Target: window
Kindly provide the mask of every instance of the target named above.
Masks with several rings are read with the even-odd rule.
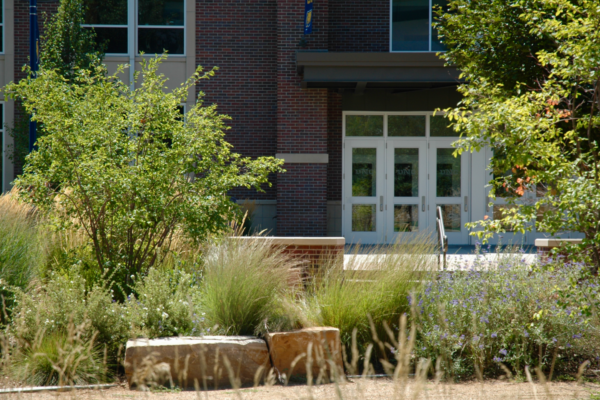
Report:
[[[435,19],[435,15],[433,11],[433,7],[440,6],[447,10],[447,0],[392,0],[391,7],[391,51],[425,52],[430,51],[442,51],[446,49],[440,42],[437,35],[437,31],[432,27],[432,23]]]
[[[4,53],[4,1],[0,0],[0,53]]]
[[[86,26],[92,28],[96,31],[98,42],[106,44],[106,53],[110,55],[128,55],[131,51],[142,52],[149,54],[159,54],[166,50],[171,55],[184,55],[185,31],[184,16],[185,0],[91,0],[86,3],[88,7],[86,14]],[[138,9],[135,26],[129,26],[129,14]],[[134,29],[134,43],[130,43],[129,29]]]
[[[92,0],[87,3],[86,17],[85,19],[86,25],[95,30],[98,42],[106,45],[105,52],[108,54],[128,54],[129,50],[128,45],[128,0]]]
[[[344,123],[344,131],[346,137],[384,137],[429,138],[456,138],[460,136],[459,132],[454,131],[454,128],[448,126],[451,122],[437,111],[435,116],[428,112],[410,113],[399,112],[381,113],[372,114],[348,112],[345,116]]]

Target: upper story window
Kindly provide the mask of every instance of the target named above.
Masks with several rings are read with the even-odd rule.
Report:
[[[184,55],[185,28],[184,19],[185,0],[87,0],[86,26],[94,28],[98,41],[107,43],[106,55],[126,55],[133,51],[137,54],[141,52],[148,54],[159,54],[166,50],[171,55]],[[129,15],[136,15],[135,21],[130,21]],[[134,31],[133,42],[130,37],[130,29]]]
[[[444,51],[445,49],[438,39],[437,32],[432,26],[435,16],[433,13],[433,7],[438,6],[447,7],[448,0],[392,0],[391,43],[391,51],[422,52],[433,51]]]
[[[0,53],[4,53],[4,1],[0,0]],[[2,189],[0,186],[0,190]]]

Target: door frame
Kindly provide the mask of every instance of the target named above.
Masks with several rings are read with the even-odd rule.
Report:
[[[456,197],[438,197],[436,192],[437,186],[437,154],[436,150],[439,148],[450,148],[455,149],[450,145],[458,139],[456,138],[435,137],[428,140],[428,189],[429,200],[427,200],[429,217],[430,221],[435,221],[436,215],[436,207],[439,205],[458,205],[460,212],[460,232],[454,232],[446,227],[445,231],[449,244],[470,245],[471,238],[468,231],[464,224],[471,221],[471,204],[472,200],[471,191],[471,160],[470,153],[464,153],[460,155],[461,171],[461,195]]]
[[[449,143],[456,141],[459,137],[430,138],[430,118],[434,113],[433,111],[397,112],[348,111],[342,111],[342,233],[346,238],[347,243],[355,243],[354,237],[364,244],[369,243],[393,243],[399,235],[393,232],[393,213],[394,197],[387,193],[390,189],[393,176],[390,169],[391,161],[386,160],[391,151],[389,147],[402,141],[408,145],[412,142],[422,143],[418,146],[425,146],[424,165],[425,170],[430,168],[429,156],[430,152],[429,148],[431,141]],[[351,187],[351,163],[348,159],[349,149],[363,143],[368,147],[376,147],[376,143],[380,143],[383,147],[383,173],[387,174],[383,188],[384,192],[378,192],[378,196],[383,195],[383,213],[377,208],[378,214],[385,215],[380,225],[377,221],[377,226],[383,228],[382,233],[378,233],[378,240],[374,242],[351,232],[351,207],[345,207],[352,204],[349,194]],[[424,137],[388,137],[388,119],[389,115],[426,115],[426,131]],[[346,137],[346,119],[347,115],[383,115],[383,135],[375,137]],[[470,153],[462,153],[462,186],[466,188],[468,199],[467,214],[471,215],[471,205],[473,201],[471,190],[471,158]],[[422,232],[435,229],[435,206],[431,207],[430,183],[426,183],[424,188],[426,199],[426,212],[420,212],[419,219],[424,213],[423,220],[424,224]],[[464,233],[464,223],[471,219],[462,220],[461,245],[467,245],[472,242],[468,232]],[[378,188],[383,186],[376,184]]]
[[[342,231],[348,243],[374,244],[383,243],[385,238],[385,228],[384,207],[386,194],[385,193],[385,181],[384,177],[385,171],[385,144],[383,140],[373,140],[372,136],[367,138],[353,138],[344,142],[343,146],[342,169],[343,178],[342,191]],[[376,174],[375,178],[376,196],[352,196],[352,184],[347,185],[343,183],[347,177],[349,183],[352,183],[352,148],[372,148],[376,149]],[[375,232],[355,232],[351,230],[352,220],[353,205],[375,205]]]

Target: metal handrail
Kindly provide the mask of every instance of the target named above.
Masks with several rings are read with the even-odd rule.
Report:
[[[446,267],[446,257],[448,249],[448,240],[445,231],[443,217],[441,207],[437,205],[436,210],[436,219],[438,235],[438,239],[440,250],[440,255],[443,261],[443,265],[442,267],[445,271]],[[440,259],[438,257],[438,267],[440,263]]]

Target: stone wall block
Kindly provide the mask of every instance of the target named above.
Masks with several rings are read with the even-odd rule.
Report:
[[[290,332],[276,332],[267,334],[266,338],[274,367],[278,373],[292,379],[306,379],[310,370],[313,380],[327,380],[343,374],[343,362],[339,329],[330,327],[312,327]]]
[[[131,388],[151,386],[153,377],[157,375],[157,370],[163,371],[170,370],[172,383],[184,389],[211,389],[236,386],[252,386],[256,383],[262,383],[271,368],[267,346],[264,340],[252,337],[234,336],[205,336],[203,337],[185,337],[129,340],[126,347],[125,360],[125,373]],[[161,377],[160,385],[169,380]]]

